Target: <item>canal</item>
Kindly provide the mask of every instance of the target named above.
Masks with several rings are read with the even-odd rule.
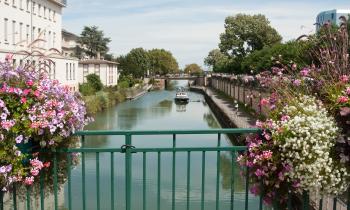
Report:
[[[172,82],[169,90],[153,91],[135,100],[122,103],[95,116],[95,121],[85,128],[89,130],[154,130],[177,129],[201,129],[220,128],[220,125],[201,94],[189,92],[190,102],[186,105],[176,105],[173,100],[175,93],[174,87],[187,85],[187,81]],[[220,210],[230,209],[231,201],[231,166],[235,167],[234,198],[234,209],[244,209],[245,193],[245,186],[244,181],[239,174],[239,169],[236,163],[231,163],[231,157],[229,153],[221,152],[220,157],[221,161],[220,176]],[[160,197],[161,209],[171,209],[172,193],[172,153],[162,153],[161,162],[161,192]],[[216,174],[217,152],[208,152],[205,163],[206,172],[205,183],[205,210],[215,209],[216,187]],[[202,164],[201,153],[193,153],[191,161],[190,180],[190,210],[200,209],[201,193],[201,174]],[[176,209],[186,209],[186,191],[187,153],[176,153],[176,190],[175,199]],[[157,153],[147,155],[146,205],[149,210],[157,209]],[[142,210],[142,191],[143,187],[142,176],[142,154],[133,154],[132,165],[132,210]],[[110,154],[100,153],[100,187],[101,209],[110,209],[110,176],[111,172],[110,161]],[[123,209],[125,205],[125,161],[124,154],[116,154],[114,158],[115,168],[115,209]],[[86,154],[86,192],[88,209],[96,209],[96,163],[95,154]],[[177,140],[177,147],[205,147],[216,146],[217,135],[188,135],[184,136],[178,135]],[[172,136],[137,136],[132,139],[134,146],[138,148],[167,147],[172,147]],[[124,143],[124,137],[110,136],[106,137],[97,136],[86,138],[86,147],[97,148],[120,148]],[[82,209],[82,201],[81,164],[72,171],[72,203],[73,209]],[[67,186],[65,186],[60,206],[64,209],[68,207]],[[257,198],[249,195],[249,202],[251,209],[257,209]],[[232,145],[230,140],[224,135],[222,146]]]

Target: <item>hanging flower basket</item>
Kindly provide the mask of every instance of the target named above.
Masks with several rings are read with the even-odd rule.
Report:
[[[30,65],[15,67],[12,65],[11,56],[7,61],[0,63],[0,186],[2,191],[7,191],[13,183],[31,185],[38,180],[38,176],[41,171],[46,168],[50,168],[52,160],[52,152],[60,148],[68,148],[77,145],[77,138],[71,136],[75,131],[80,130],[88,123],[85,106],[78,93],[70,92],[68,88],[62,85],[56,80],[50,79],[43,69],[38,69]],[[38,152],[45,149],[45,154]]]

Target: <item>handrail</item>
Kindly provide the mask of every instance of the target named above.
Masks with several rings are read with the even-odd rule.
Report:
[[[161,135],[180,134],[184,135],[189,134],[219,134],[217,133],[226,134],[239,134],[258,133],[260,130],[257,128],[227,128],[223,129],[213,129],[199,130],[201,129],[195,130],[92,130],[78,131],[73,135],[80,136],[86,136],[107,135]]]

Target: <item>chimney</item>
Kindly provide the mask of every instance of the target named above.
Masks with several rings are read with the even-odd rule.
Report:
[[[100,52],[97,52],[97,59],[100,60],[101,58]]]

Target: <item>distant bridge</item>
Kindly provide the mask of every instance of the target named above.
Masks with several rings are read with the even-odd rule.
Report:
[[[173,80],[194,80],[199,78],[203,78],[205,76],[162,76],[158,77],[155,77],[155,79]]]

